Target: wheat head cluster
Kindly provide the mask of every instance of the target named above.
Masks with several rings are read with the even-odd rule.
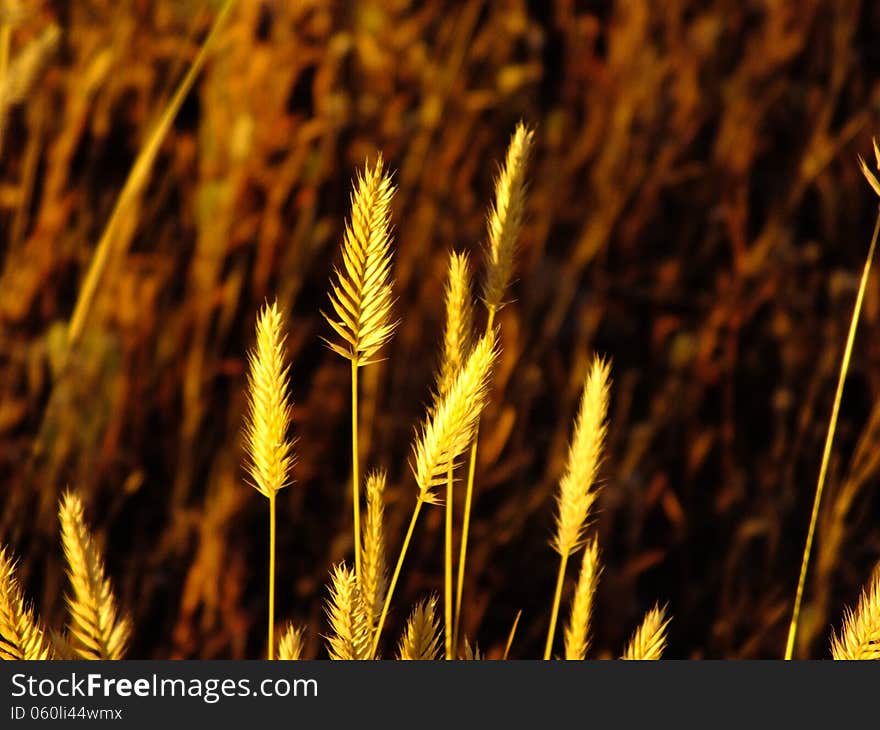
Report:
[[[362,473],[359,461],[358,379],[360,369],[376,362],[395,330],[391,205],[396,190],[381,155],[356,177],[337,268],[332,273],[326,311],[327,346],[351,364],[351,501],[354,550],[351,562],[332,567],[326,593],[326,625],[315,628],[290,624],[275,630],[276,498],[280,491],[295,484],[297,441],[292,434],[291,365],[285,359],[286,317],[276,302],[267,302],[257,315],[255,344],[248,354],[247,403],[244,431],[246,481],[268,501],[268,604],[266,657],[291,661],[302,658],[308,630],[322,635],[329,659],[366,660],[395,657],[402,660],[482,659],[478,644],[461,633],[462,601],[482,411],[491,396],[493,370],[500,348],[496,315],[503,306],[514,271],[527,194],[527,174],[535,133],[521,122],[514,132],[496,180],[494,199],[489,207],[480,286],[473,281],[471,254],[466,251],[450,251],[444,296],[445,322],[434,385],[422,424],[415,428],[409,465],[412,473],[412,513],[397,553],[389,553],[384,514],[386,473],[379,470]],[[555,527],[548,545],[559,559],[554,593],[546,599],[547,631],[543,659],[585,660],[590,654],[592,606],[603,571],[594,515],[606,442],[612,369],[610,360],[593,354],[588,366],[555,501]],[[59,504],[60,535],[68,570],[67,625],[57,630],[46,627],[24,597],[10,550],[0,546],[0,656],[4,659],[124,659],[133,626],[116,600],[99,548],[86,523],[83,503],[75,491],[66,491]],[[443,594],[426,596],[411,609],[404,631],[395,643],[382,634],[421,514],[427,509],[444,510]],[[856,607],[845,614],[840,632],[831,634],[831,653],[835,659],[880,659],[880,569],[869,582]],[[663,657],[671,616],[659,602],[648,610],[619,657],[626,660],[655,660]],[[820,476],[790,632],[793,640],[824,474]],[[877,236],[875,231],[851,328],[852,339]],[[520,611],[506,639],[505,660],[515,641]],[[862,171],[880,196],[878,179],[862,160]],[[476,322],[479,307],[486,308],[481,329]],[[833,415],[826,452],[833,437]],[[879,169],[880,151],[874,144]]]

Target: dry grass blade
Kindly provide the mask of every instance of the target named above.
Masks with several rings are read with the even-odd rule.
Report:
[[[469,661],[480,661],[484,658],[479,646],[475,643],[472,647],[466,636],[464,639],[464,653],[462,659]]]
[[[384,471],[377,471],[368,475],[366,482],[366,493],[367,509],[363,529],[362,568],[360,584],[371,635],[375,629],[383,604],[387,582],[387,570],[385,550],[384,519],[384,493],[386,482],[386,475]]]
[[[433,489],[445,483],[448,469],[470,445],[481,413],[486,401],[489,376],[498,352],[496,345],[496,336],[494,331],[485,335],[475,347],[444,397],[436,405],[431,416],[424,425],[420,437],[413,448],[413,470],[420,493],[419,499],[424,502],[437,503]]]
[[[102,559],[85,523],[81,500],[72,492],[67,492],[62,498],[59,514],[63,547],[68,566],[68,576],[73,590],[67,601],[70,618],[69,631],[70,643],[80,659],[98,660],[123,658],[131,629],[129,620],[119,614],[110,581],[105,575]]]
[[[336,316],[323,315],[340,339],[341,343],[327,342],[332,349],[358,366],[366,365],[379,348],[391,337],[396,326],[389,318],[393,301],[391,286],[391,249],[390,206],[394,191],[390,176],[384,170],[380,155],[373,167],[367,165],[362,176],[358,177],[352,197],[351,218],[346,227],[342,249],[343,267],[335,270],[336,283],[332,283],[329,298]]]
[[[585,382],[573,435],[569,448],[566,470],[560,482],[557,500],[556,534],[552,546],[561,555],[569,555],[580,545],[584,528],[597,495],[594,486],[602,456],[607,428],[606,419],[608,407],[610,383],[610,365],[596,356],[592,363]]]
[[[277,656],[279,660],[301,660],[304,646],[304,629],[301,627],[297,627],[290,623],[278,643]]]
[[[233,5],[233,0],[226,0],[216,16],[210,32],[193,62],[139,153],[125,183],[97,246],[74,308],[68,328],[68,348],[74,348],[81,335],[111,255],[121,253],[115,250],[118,231],[135,200],[145,188],[154,162],[158,154],[162,142],[207,58],[209,52],[217,38],[220,30]]]
[[[579,575],[572,602],[570,621],[565,630],[564,637],[565,659],[570,660],[581,660],[585,659],[590,643],[589,631],[594,595],[601,572],[599,561],[597,540],[593,538],[588,543],[585,549]]]
[[[486,278],[484,286],[484,298],[489,311],[493,312],[503,306],[503,296],[512,275],[517,240],[522,225],[526,188],[525,177],[528,160],[532,145],[534,133],[521,122],[517,126],[511,139],[504,164],[496,181],[494,205],[490,209],[488,224],[489,239],[487,249]]]
[[[880,569],[874,571],[870,584],[862,593],[855,611],[847,610],[840,636],[832,635],[832,655],[835,660],[880,660]]]
[[[666,630],[671,619],[666,618],[666,609],[657,605],[647,613],[642,623],[635,631],[622,657],[625,660],[659,660],[666,646]]]
[[[330,598],[326,606],[326,610],[332,633],[327,637],[329,657],[334,660],[362,660],[370,658],[370,635],[365,609],[354,572],[348,569],[343,563],[334,568],[331,577]]]
[[[404,634],[401,638],[398,650],[398,659],[403,660],[439,660],[440,648],[440,626],[436,611],[437,598],[432,597],[419,603],[413,610],[407,624]]]
[[[448,275],[445,292],[446,319],[440,368],[438,373],[436,388],[439,400],[447,394],[473,345],[473,301],[470,284],[469,256],[465,253],[451,252],[450,257]]]
[[[0,660],[43,660],[50,659],[52,655],[51,646],[38,622],[33,610],[26,606],[15,572],[15,563],[4,548],[0,548]]]
[[[291,407],[289,396],[289,368],[284,363],[284,322],[276,303],[263,307],[258,319],[255,349],[249,353],[248,404],[245,431],[248,460],[248,470],[254,487],[266,497],[271,497],[290,482],[290,472],[294,462],[293,443],[288,437]]]

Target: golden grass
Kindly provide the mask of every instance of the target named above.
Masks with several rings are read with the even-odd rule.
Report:
[[[431,597],[418,603],[413,610],[407,623],[405,631],[399,642],[398,653],[398,660],[435,660],[440,658],[440,627],[436,612],[437,598]]]
[[[868,284],[880,228],[880,209],[878,209],[874,230],[863,269],[850,323],[849,329],[839,372],[838,380],[828,426],[805,545],[803,552],[799,577],[786,644],[784,658],[789,661],[793,657],[800,612],[818,516],[835,436],[846,377],[848,372],[856,333]],[[862,172],[873,190],[880,196],[880,183],[860,156],[859,161]],[[873,145],[877,167],[880,168],[880,149],[875,138]]]
[[[610,387],[610,365],[596,355],[592,362],[584,384],[574,431],[569,447],[566,469],[560,481],[557,499],[556,530],[552,546],[560,556],[560,561],[545,649],[544,658],[549,660],[552,651],[567,562],[570,556],[580,547],[591,508],[596,498],[595,482],[602,457],[607,428],[606,422]]]
[[[247,450],[247,467],[254,487],[269,500],[269,589],[267,654],[269,659],[273,658],[275,645],[274,622],[276,532],[276,494],[290,483],[290,474],[294,463],[293,442],[288,435],[291,418],[291,405],[289,397],[289,366],[285,365],[284,347],[285,339],[283,318],[275,302],[265,305],[259,315],[256,328],[256,347],[249,353],[248,406],[245,427],[245,439]]]
[[[601,574],[601,567],[599,563],[598,542],[594,537],[586,545],[583,556],[578,579],[572,601],[570,619],[564,631],[564,651],[566,660],[584,660],[591,642],[589,632],[594,596],[599,578]]]
[[[296,627],[292,623],[287,626],[278,643],[277,656],[279,660],[301,660],[304,648],[304,636],[305,632],[302,627]]]
[[[526,187],[526,170],[534,139],[534,132],[520,120],[511,138],[503,165],[496,181],[494,205],[490,205],[488,220],[488,243],[486,247],[485,276],[483,286],[483,298],[487,311],[486,334],[494,329],[496,312],[503,306],[505,292],[513,272],[517,243],[524,214]],[[470,454],[463,515],[456,587],[456,604],[454,614],[453,645],[458,646],[462,602],[478,449],[479,421],[474,433]]]
[[[643,621],[634,633],[622,657],[625,660],[659,660],[666,646],[667,634],[667,628],[670,620],[666,616],[666,609],[657,605],[648,612]]]
[[[351,217],[346,226],[342,249],[343,267],[334,269],[336,283],[331,282],[329,298],[336,317],[323,314],[339,338],[339,342],[325,340],[332,349],[351,362],[351,420],[353,535],[356,576],[361,574],[361,541],[358,432],[358,369],[370,363],[374,355],[392,335],[397,323],[391,320],[391,307],[393,302],[391,272],[391,240],[390,207],[395,190],[380,154],[373,166],[367,165],[363,174],[357,178],[351,202]]]
[[[83,506],[78,496],[73,492],[67,491],[62,498],[59,513],[63,548],[67,563],[67,572],[72,591],[67,600],[70,621],[68,625],[68,641],[78,658],[90,660],[120,659],[124,655],[131,630],[130,620],[119,612],[110,581],[106,576],[102,559],[84,520]]]
[[[869,585],[862,591],[856,610],[846,610],[840,635],[832,634],[831,650],[834,660],[880,660],[880,569],[875,569]]]
[[[347,568],[343,563],[334,568],[331,574],[330,597],[325,607],[332,634],[327,637],[327,647],[330,658],[334,660],[362,660],[370,658],[370,632],[367,620],[367,615],[354,572]]]
[[[32,609],[26,606],[15,572],[15,564],[5,548],[0,548],[0,660],[46,660],[52,658],[52,648]]]
[[[359,576],[359,583],[364,602],[371,637],[375,630],[382,607],[388,580],[386,558],[384,523],[384,494],[387,474],[383,471],[375,471],[367,476],[365,488],[367,509],[363,527],[362,572]]]

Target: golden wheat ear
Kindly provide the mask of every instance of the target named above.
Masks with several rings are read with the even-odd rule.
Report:
[[[440,658],[440,627],[436,612],[437,600],[435,596],[422,601],[416,605],[411,614],[404,633],[399,643],[398,652],[398,660],[436,660]]]
[[[862,591],[856,610],[846,610],[840,636],[832,634],[832,655],[835,660],[880,660],[880,567],[874,571],[870,584]]]
[[[597,539],[593,538],[585,548],[575,592],[572,601],[570,619],[564,633],[565,660],[581,660],[585,659],[590,643],[590,622],[592,613],[593,599],[601,570],[599,560]]]
[[[336,316],[323,315],[339,338],[338,342],[326,341],[333,350],[357,366],[367,365],[375,353],[393,334],[397,324],[390,319],[392,302],[390,205],[395,191],[380,154],[374,166],[366,165],[363,175],[358,176],[352,196],[351,219],[347,222],[342,248],[343,267],[334,270],[335,282],[331,282],[329,299]]]
[[[521,229],[526,195],[526,169],[534,138],[534,132],[520,122],[512,135],[504,163],[496,181],[494,203],[490,209],[488,223],[488,243],[486,251],[486,275],[483,294],[486,305],[491,315],[503,306],[503,298],[512,274],[516,250],[516,243]]]
[[[472,350],[474,337],[474,310],[471,285],[469,258],[467,254],[452,252],[450,255],[446,285],[444,295],[445,299],[446,317],[440,366],[436,380],[437,401],[442,399],[449,391],[459,370]]]
[[[347,568],[343,563],[334,568],[331,575],[330,596],[326,606],[326,611],[331,630],[330,636],[326,637],[329,656],[334,660],[364,660],[370,658],[370,633],[365,609],[354,572]]]
[[[671,618],[666,618],[666,609],[656,605],[646,615],[643,621],[634,633],[622,657],[625,660],[659,660],[665,648],[667,639],[667,628]]]
[[[291,470],[295,461],[293,440],[288,437],[291,419],[291,404],[289,396],[289,366],[285,365],[285,338],[283,317],[275,302],[264,306],[259,315],[256,327],[256,345],[249,354],[248,395],[248,410],[245,425],[245,439],[247,451],[247,468],[253,487],[270,499],[279,491],[291,483]]]
[[[386,558],[384,526],[384,494],[386,482],[386,474],[383,470],[369,473],[366,482],[366,493],[367,509],[363,529],[362,568],[360,579],[360,586],[371,636],[375,630],[384,600],[388,580]]]
[[[298,627],[291,623],[287,627],[278,643],[277,656],[279,660],[301,660],[304,646],[304,628]]]
[[[68,492],[62,497],[59,514],[63,547],[68,567],[67,573],[73,592],[67,599],[70,622],[68,627],[70,643],[78,658],[91,660],[120,659],[124,654],[131,631],[130,620],[119,613],[110,581],[106,576],[102,559],[84,520],[82,502],[74,492]]]
[[[53,658],[51,646],[32,609],[26,606],[19,583],[15,575],[15,564],[5,548],[0,548],[0,660],[45,660]]]

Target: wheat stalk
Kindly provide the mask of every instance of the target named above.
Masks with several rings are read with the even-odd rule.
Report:
[[[71,645],[81,660],[121,659],[124,654],[131,630],[130,619],[119,614],[110,581],[106,576],[102,559],[84,520],[82,502],[75,493],[68,491],[62,497],[59,514],[63,547],[68,567],[67,572],[73,592],[67,599],[70,621],[68,628]]]
[[[570,660],[584,660],[590,644],[589,630],[594,596],[597,583],[601,573],[598,555],[598,541],[594,538],[587,543],[583,556],[579,575],[572,602],[570,620],[564,632],[565,659]]]
[[[784,656],[787,661],[793,657],[800,612],[818,516],[838,420],[840,406],[862,306],[870,275],[880,227],[880,208],[878,210],[873,233],[862,273],[842,359],[816,486],[810,520],[804,548]],[[860,168],[872,189],[880,197],[880,182],[861,157],[859,157]],[[880,170],[880,148],[875,138],[873,142],[876,165]]]
[[[15,575],[15,563],[4,548],[0,548],[0,660],[46,660],[52,658],[52,647],[32,610],[26,606],[19,583]]]
[[[670,619],[666,618],[666,609],[656,605],[646,615],[643,621],[634,633],[622,657],[625,660],[659,660],[666,646],[666,632]]]
[[[832,655],[835,660],[880,660],[880,569],[876,569],[872,577],[870,584],[862,591],[856,610],[846,610],[840,635],[832,634]]]
[[[579,548],[591,508],[596,498],[595,482],[602,456],[607,428],[606,422],[610,384],[610,365],[597,356],[593,360],[584,384],[573,436],[569,446],[566,470],[560,482],[557,501],[556,531],[552,546],[561,555],[545,650],[544,659],[550,659],[568,558]]]
[[[526,190],[526,170],[535,134],[520,121],[512,136],[503,165],[496,181],[494,204],[490,205],[488,220],[488,244],[486,248],[486,272],[483,287],[483,297],[487,310],[486,333],[493,330],[497,311],[504,305],[503,297],[512,275],[517,241],[522,224]],[[471,444],[464,504],[456,586],[456,600],[453,639],[454,645],[458,645],[462,600],[478,447],[479,421]]]
[[[278,643],[277,656],[279,660],[301,660],[304,646],[304,629],[295,625],[290,623],[282,635]]]
[[[376,471],[367,476],[365,489],[367,509],[363,527],[362,572],[358,577],[371,635],[375,629],[382,606],[387,584],[387,571],[385,549],[384,520],[384,493],[386,482],[386,472]]]
[[[370,658],[370,634],[365,607],[358,587],[356,575],[344,565],[340,564],[334,568],[331,577],[330,597],[325,607],[332,633],[327,637],[329,657],[334,660],[362,660]]]
[[[443,340],[443,348],[436,386],[438,400],[445,396],[472,347],[473,337],[473,303],[470,287],[469,261],[467,254],[451,252],[445,294],[446,321]],[[446,489],[444,549],[444,591],[445,651],[447,660],[454,659],[453,638],[453,557],[454,469],[451,463],[447,469]]]
[[[436,598],[432,597],[417,604],[413,610],[407,624],[404,634],[399,642],[398,659],[403,660],[435,660],[439,658],[439,622],[436,615]]]
[[[256,346],[248,355],[249,368],[248,381],[248,410],[245,423],[245,438],[247,453],[247,466],[252,486],[269,499],[269,596],[268,619],[268,659],[273,659],[275,641],[274,626],[276,515],[276,494],[291,483],[290,473],[294,463],[293,442],[288,436],[291,418],[291,404],[289,398],[289,366],[285,366],[284,347],[285,338],[283,318],[275,302],[264,306],[259,315],[256,327]]]
[[[433,490],[448,475],[448,470],[464,452],[470,443],[486,399],[490,373],[498,354],[495,332],[491,331],[485,335],[473,349],[445,396],[431,408],[428,419],[422,426],[419,437],[413,447],[412,469],[418,489],[416,504],[391,578],[373,640],[371,655],[375,656],[381,633],[406,554],[423,504],[438,502]]]
[[[334,268],[336,283],[331,282],[329,298],[336,317],[322,313],[339,338],[339,342],[325,340],[332,349],[351,363],[352,494],[355,559],[355,574],[361,574],[361,545],[358,434],[358,368],[367,365],[382,345],[392,336],[397,323],[391,320],[392,294],[390,205],[395,191],[380,154],[373,167],[366,165],[363,175],[358,175],[351,201],[351,217],[346,226],[342,249],[343,268]]]

